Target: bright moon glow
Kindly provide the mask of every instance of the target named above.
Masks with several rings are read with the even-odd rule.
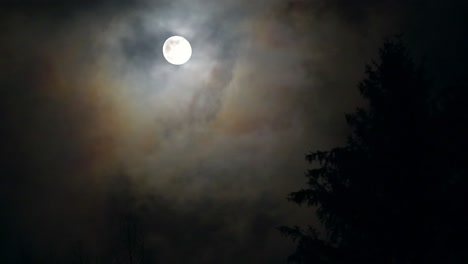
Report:
[[[163,54],[166,60],[170,63],[176,65],[180,65],[186,63],[190,58],[192,54],[192,49],[190,43],[184,37],[178,36],[172,36],[166,40],[163,46]]]

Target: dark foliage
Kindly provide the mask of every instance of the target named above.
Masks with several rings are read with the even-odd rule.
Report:
[[[306,155],[306,160],[316,166],[306,173],[308,188],[289,194],[289,200],[299,205],[305,204],[316,208],[317,214],[328,234],[320,239],[313,227],[306,233],[297,228],[280,227],[281,232],[297,241],[297,251],[288,259],[295,263],[468,263],[466,215],[468,163],[466,152],[468,115],[466,110],[467,90],[464,86],[437,88],[429,83],[421,70],[417,69],[401,40],[397,37],[386,40],[379,54],[380,60],[366,67],[366,77],[359,85],[359,90],[368,103],[367,107],[358,109],[345,117],[352,130],[346,145],[327,151],[316,151]]]

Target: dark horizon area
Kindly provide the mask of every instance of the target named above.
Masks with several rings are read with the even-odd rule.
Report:
[[[468,183],[467,136],[467,84],[468,34],[466,1],[274,0],[142,0],[96,1],[12,0],[0,3],[0,263],[142,264],[147,263],[400,263],[466,263]],[[162,54],[164,41],[174,35],[188,39],[193,50],[187,64],[171,65]]]

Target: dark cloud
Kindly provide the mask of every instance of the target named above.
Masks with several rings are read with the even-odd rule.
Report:
[[[128,36],[124,36],[121,40],[122,50],[128,61],[136,64],[135,66],[142,68],[149,68],[154,62],[156,60],[160,61],[164,59],[160,49],[154,47],[162,47],[165,40],[172,35],[171,32],[162,29],[150,32],[142,25],[142,21],[137,18],[130,23],[131,31]]]

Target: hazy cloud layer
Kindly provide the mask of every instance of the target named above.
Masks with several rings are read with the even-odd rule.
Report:
[[[415,6],[394,1],[358,1],[351,5],[346,1],[246,1],[182,0],[175,1],[70,1],[66,4],[55,1],[32,1],[4,2],[0,22],[4,27],[0,46],[2,137],[1,200],[3,237],[2,255],[11,260],[19,248],[29,248],[37,255],[69,254],[67,249],[82,240],[90,254],[111,254],[117,248],[120,216],[129,213],[135,215],[144,231],[151,257],[165,263],[282,263],[293,245],[278,235],[275,227],[282,224],[302,224],[312,219],[311,214],[300,210],[285,201],[286,194],[302,186],[305,167],[302,155],[312,149],[324,149],[344,141],[346,133],[343,114],[352,110],[360,102],[355,85],[362,76],[364,65],[375,54],[383,36],[408,31],[411,46],[428,38],[414,33],[429,26],[422,22],[435,10],[430,1],[421,7],[425,15],[414,16]],[[182,35],[191,42],[194,54],[188,63],[179,67],[167,63],[161,53],[162,44],[170,35]],[[445,37],[458,36],[458,31]]]

